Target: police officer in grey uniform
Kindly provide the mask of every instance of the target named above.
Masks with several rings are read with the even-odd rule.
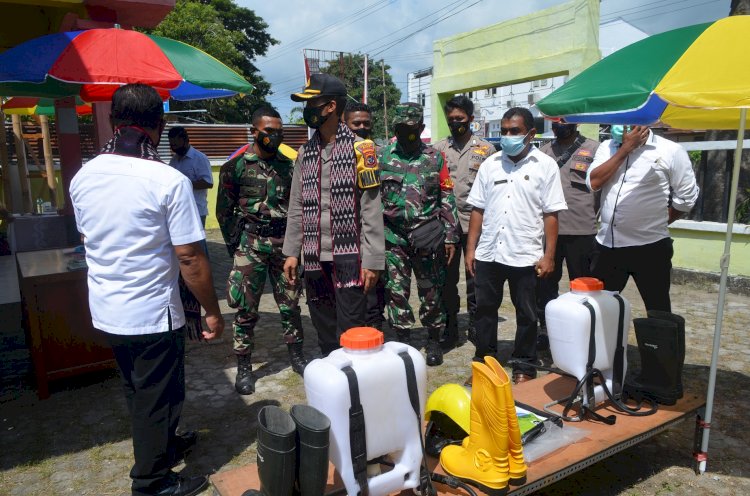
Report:
[[[462,233],[460,243],[461,249],[465,254],[469,222],[472,206],[467,203],[468,196],[481,163],[496,151],[494,146],[489,142],[474,135],[469,127],[473,120],[474,104],[468,97],[461,95],[452,98],[445,104],[444,109],[451,135],[432,145],[435,149],[444,153],[454,186],[453,190],[456,202]],[[460,307],[460,300],[458,291],[459,271],[461,264],[461,258],[457,252],[448,266],[442,300],[446,313],[446,330],[441,343],[444,349],[450,349],[460,344],[457,321],[457,317]],[[476,307],[474,288],[474,278],[465,271],[467,307],[469,314],[469,339],[473,341],[473,318]]]

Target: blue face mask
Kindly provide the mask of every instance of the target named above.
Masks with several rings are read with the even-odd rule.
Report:
[[[527,135],[517,136],[512,136],[506,135],[501,137],[500,142],[503,152],[509,156],[514,157],[519,155],[523,152],[526,147],[525,139]]]
[[[621,125],[612,125],[610,129],[611,138],[615,142],[620,144],[622,143],[623,135],[625,130],[625,126]]]

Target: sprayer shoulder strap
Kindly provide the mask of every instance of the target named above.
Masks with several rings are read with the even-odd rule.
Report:
[[[586,365],[587,383],[584,387],[587,389],[589,397],[589,401],[594,402],[594,389],[593,378],[591,374],[596,357],[596,312],[593,306],[588,301],[584,301],[583,304],[588,310],[590,314],[590,328],[588,356],[588,360]]]
[[[351,366],[346,366],[341,369],[345,374],[348,382],[351,406],[349,410],[349,418],[350,430],[349,435],[353,470],[355,477],[360,489],[358,493],[359,496],[368,496],[367,465],[366,430],[363,408],[360,402],[359,388],[356,373]]]
[[[623,365],[625,349],[623,345],[624,331],[624,327],[625,306],[624,301],[619,294],[614,294],[614,298],[618,301],[619,309],[618,328],[616,346],[614,358],[614,369],[612,387],[612,392],[615,397],[619,399],[621,397],[624,379],[623,374]]]

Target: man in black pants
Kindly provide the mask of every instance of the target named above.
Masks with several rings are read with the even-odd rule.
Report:
[[[515,307],[517,324],[515,336],[513,378],[516,384],[536,377],[535,363],[537,358],[536,344],[537,330],[536,295],[537,278],[547,277],[554,271],[554,258],[557,235],[557,212],[566,208],[557,165],[554,160],[530,145],[535,132],[532,115],[528,109],[516,107],[508,110],[501,119],[502,151],[494,154],[482,163],[467,200],[473,207],[470,219],[466,256],[466,269],[474,276],[477,308],[475,318],[476,336],[474,361],[483,361],[486,355],[497,355],[498,308],[502,302],[504,281],[509,281],[511,299]],[[542,234],[547,242],[543,248]]]
[[[287,257],[284,268],[287,279],[296,284],[300,253],[304,254],[304,279],[311,319],[317,332],[320,350],[325,356],[338,347],[340,334],[351,328],[366,325],[367,292],[374,287],[385,264],[385,247],[382,208],[374,144],[357,136],[340,120],[346,104],[346,88],[338,78],[325,74],[313,74],[302,92],[290,96],[294,101],[305,102],[303,116],[308,126],[316,130],[311,139],[300,149],[293,175],[285,238],[282,253]]]
[[[196,441],[195,433],[178,435],[176,431],[185,397],[184,350],[185,317],[178,287],[179,273],[206,312],[207,331],[202,331],[203,338],[211,340],[223,334],[224,322],[213,287],[210,267],[201,243],[205,237],[190,182],[183,174],[160,161],[156,148],[165,125],[161,96],[150,86],[136,84],[120,87],[112,96],[111,121],[115,135],[104,147],[101,154],[83,166],[73,179],[70,190],[78,229],[84,239],[88,269],[89,304],[94,327],[106,333],[121,373],[127,403],[131,418],[135,462],[131,472],[133,496],[188,496],[200,493],[208,484],[207,477],[182,477],[171,470]]]
[[[686,151],[676,143],[656,135],[646,126],[635,126],[627,132],[622,126],[612,126],[612,139],[602,143],[588,172],[587,183],[592,191],[602,190],[601,222],[597,236],[598,252],[592,274],[603,281],[607,290],[622,291],[632,274],[647,310],[672,311],[669,293],[671,278],[672,241],[667,226],[694,206],[699,193],[691,163]]]

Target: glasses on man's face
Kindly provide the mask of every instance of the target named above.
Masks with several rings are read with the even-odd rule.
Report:
[[[306,108],[320,108],[332,102],[334,100],[329,100],[327,101],[317,105],[313,104],[312,101],[308,101],[306,104]]]

